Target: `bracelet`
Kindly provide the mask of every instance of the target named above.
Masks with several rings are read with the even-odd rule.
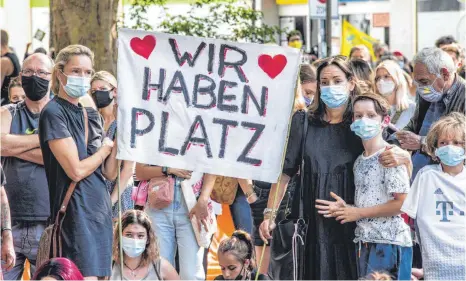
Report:
[[[269,208],[265,208],[263,213],[265,218],[265,216],[273,215],[275,218],[278,212],[278,210],[276,209]]]
[[[264,220],[270,220],[274,221],[276,217],[276,214],[266,213],[268,214],[264,214]]]
[[[1,229],[1,233],[3,233],[5,231],[12,231],[12,229],[11,228],[3,227]]]

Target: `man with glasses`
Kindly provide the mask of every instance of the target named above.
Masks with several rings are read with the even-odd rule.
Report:
[[[27,99],[17,104],[10,104],[2,108],[0,112],[1,116],[1,155],[4,160],[4,170],[7,181],[5,187],[10,203],[14,249],[16,253],[16,265],[10,270],[3,273],[6,280],[20,280],[24,269],[25,260],[28,259],[31,265],[31,272],[34,272],[40,237],[46,226],[46,222],[50,215],[49,192],[38,135],[39,116],[43,108],[49,101],[49,86],[53,64],[50,58],[43,54],[33,54],[26,59],[23,64],[23,69],[20,73],[23,88]]]
[[[411,120],[404,130],[397,133],[397,138],[402,148],[413,151],[412,161],[413,163],[413,170],[412,179],[414,179],[418,171],[432,161],[423,148],[427,134],[432,124],[442,117],[452,112],[459,112],[465,115],[465,91],[466,83],[456,72],[456,67],[452,59],[447,53],[440,49],[435,48],[426,48],[422,50],[415,56],[413,61],[414,67],[413,75],[417,89],[418,101],[415,112]]]

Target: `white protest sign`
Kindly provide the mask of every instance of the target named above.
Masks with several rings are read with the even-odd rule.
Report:
[[[208,39],[126,29],[120,29],[118,42],[118,159],[226,176],[276,182],[280,173],[282,155],[288,130],[290,116],[294,99],[294,89],[300,61],[298,50],[286,47],[241,43],[234,43],[221,40]]]

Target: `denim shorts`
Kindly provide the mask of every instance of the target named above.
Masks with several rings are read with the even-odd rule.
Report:
[[[259,228],[264,219],[264,215],[263,213],[267,205],[268,200],[270,192],[270,189],[265,189],[255,186],[254,185],[254,190],[257,195],[258,200],[250,205],[252,213],[254,227],[253,232],[254,245],[259,246],[263,246],[264,242],[261,238],[259,232]],[[279,211],[277,214],[276,223],[283,219],[289,214],[291,210],[291,206],[292,190],[287,190],[283,199],[280,205]],[[273,193],[272,196],[276,196]],[[270,240],[268,244],[270,246]]]
[[[393,280],[411,280],[412,256],[413,251],[411,247],[404,247],[392,244],[374,243],[366,243],[361,242],[356,243],[357,265],[358,274],[359,278],[364,278],[368,275],[375,272],[380,272],[389,274]]]

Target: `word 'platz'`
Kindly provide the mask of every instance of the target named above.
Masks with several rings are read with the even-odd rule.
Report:
[[[276,181],[280,172],[281,158],[288,129],[294,96],[294,90],[299,61],[299,52],[290,48],[241,43],[122,29],[119,38],[118,74],[119,78],[119,113],[118,126],[119,158],[144,163],[235,177],[245,177],[272,182]]]

